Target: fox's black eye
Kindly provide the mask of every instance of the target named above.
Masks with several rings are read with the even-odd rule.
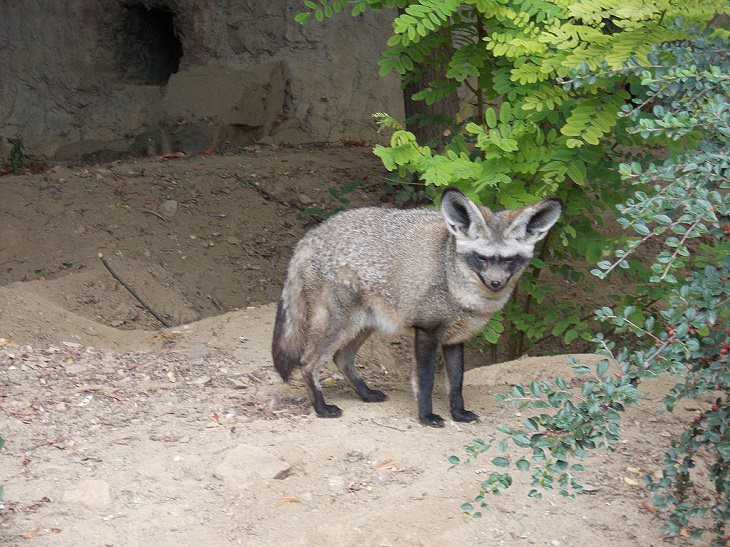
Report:
[[[518,258],[515,256],[507,256],[502,258],[502,260],[507,263],[511,263],[515,261]]]
[[[479,261],[483,262],[487,262],[490,260],[486,256],[476,253],[475,256]]]

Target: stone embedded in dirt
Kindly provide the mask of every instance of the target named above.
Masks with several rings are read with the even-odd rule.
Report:
[[[95,479],[88,479],[80,482],[76,488],[64,492],[62,500],[68,503],[78,503],[86,506],[92,509],[98,509],[107,507],[111,502],[110,486],[107,482]]]
[[[207,384],[213,379],[209,376],[201,376],[201,377],[188,381],[189,386],[190,385],[197,385],[201,386]]]
[[[194,360],[201,359],[207,356],[211,352],[211,348],[206,345],[193,345],[186,351],[189,357]]]
[[[314,200],[307,195],[303,193],[299,193],[297,197],[300,203],[304,206],[309,206],[313,204]]]
[[[123,303],[116,308],[115,313],[116,317],[109,322],[111,326],[116,327],[120,326],[128,322],[131,322],[136,320],[139,314],[137,309],[127,304]]]
[[[238,245],[242,242],[241,239],[238,238],[234,236],[229,236],[226,240],[227,243],[231,245]]]
[[[72,376],[80,374],[86,372],[92,368],[91,364],[87,362],[83,363],[74,362],[66,365],[65,367],[65,371],[67,375]]]
[[[178,210],[178,201],[170,199],[162,202],[158,207],[159,212],[164,216],[168,218],[171,218],[175,216]]]
[[[339,495],[346,494],[348,491],[348,486],[345,477],[338,475],[333,475],[328,478],[328,485],[330,490],[332,494]]]
[[[291,466],[272,450],[249,444],[241,444],[223,453],[223,459],[214,467],[213,476],[221,481],[228,487],[234,490],[249,490],[253,489],[262,482],[274,479],[287,471]]]

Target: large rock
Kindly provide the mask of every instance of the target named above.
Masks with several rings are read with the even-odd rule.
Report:
[[[194,154],[205,148],[214,148],[225,145],[239,145],[252,143],[269,134],[276,118],[282,115],[285,96],[286,72],[284,63],[255,64],[241,69],[236,69],[207,66],[197,66],[172,75],[168,83],[162,106],[165,121],[170,133],[172,149]]]

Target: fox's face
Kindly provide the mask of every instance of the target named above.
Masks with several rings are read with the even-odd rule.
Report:
[[[558,219],[562,211],[562,203],[556,199],[549,199],[518,209],[492,213],[489,209],[477,206],[462,193],[454,189],[448,189],[443,193],[441,209],[448,229],[455,236],[456,250],[456,260],[460,262],[461,270],[469,273],[491,292],[498,293],[510,284],[510,280],[516,280],[528,265],[533,255],[535,244],[543,238]]]

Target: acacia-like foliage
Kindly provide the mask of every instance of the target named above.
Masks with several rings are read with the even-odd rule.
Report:
[[[411,98],[431,103],[459,91],[466,104],[452,126],[448,143],[441,152],[419,141],[397,121],[381,113],[377,118],[391,133],[390,146],[374,146],[386,168],[405,178],[417,176],[430,188],[457,186],[474,199],[490,207],[517,207],[554,194],[566,203],[566,212],[521,283],[518,296],[483,332],[488,343],[497,341],[502,331],[523,333],[512,344],[513,357],[526,350],[524,339],[538,340],[560,335],[566,343],[591,337],[584,312],[572,302],[562,302],[536,313],[535,309],[552,290],[537,281],[546,258],[566,259],[580,256],[590,264],[600,260],[611,247],[601,228],[601,216],[629,196],[615,167],[617,158],[625,158],[640,141],[640,136],[626,131],[627,120],[620,114],[642,83],[640,75],[621,71],[626,63],[645,65],[654,45],[698,35],[712,15],[730,10],[725,0],[695,0],[689,3],[670,0],[437,0],[305,0],[308,11],[297,16],[303,24],[313,15],[319,21],[349,7],[353,16],[372,9],[394,8],[393,31],[379,65],[381,76],[395,71],[406,81],[418,80],[418,67],[449,46],[451,53],[445,78],[430,82]],[[568,281],[580,281],[586,269],[570,267],[565,264],[551,268]],[[695,26],[673,24],[678,17]],[[651,300],[641,289],[635,298]]]

